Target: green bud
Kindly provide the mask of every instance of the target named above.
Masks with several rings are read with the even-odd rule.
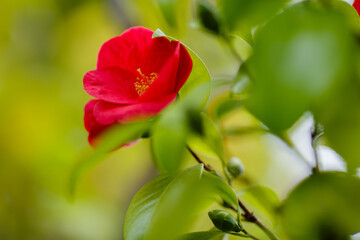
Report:
[[[235,232],[239,232],[241,231],[241,227],[240,226],[233,216],[229,213],[225,211],[221,210],[215,210],[208,212],[208,214],[213,223],[216,228],[225,232],[233,231]]]
[[[197,12],[198,16],[201,26],[205,28],[207,30],[212,32],[216,34],[220,34],[219,17],[214,6],[211,5],[208,1],[204,0],[200,0],[198,1]]]
[[[226,169],[227,167],[227,170],[231,175],[234,179],[235,178],[243,174],[244,170],[244,167],[240,159],[235,157],[232,157],[227,164]]]

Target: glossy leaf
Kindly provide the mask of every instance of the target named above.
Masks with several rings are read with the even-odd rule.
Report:
[[[143,239],[145,231],[147,226],[151,220],[151,218],[159,199],[174,177],[170,175],[163,175],[154,179],[148,183],[136,194],[131,203],[129,207],[127,212],[126,217],[124,228],[124,240],[134,240]]]
[[[360,33],[360,19],[358,14],[354,7],[350,5],[345,1],[342,1],[338,0],[336,1],[332,1],[331,4],[337,11],[340,14],[344,17],[347,23],[347,24],[351,29],[352,30],[358,34]]]
[[[356,173],[356,169],[360,167],[360,148],[358,147],[360,143],[360,95],[358,89],[358,83],[360,79],[359,69],[360,49],[358,43],[356,46],[352,46],[351,55],[353,58],[349,65],[354,71],[343,75],[341,85],[337,87],[336,91],[331,92],[333,94],[322,101],[315,102],[312,107],[312,111],[317,121],[324,125],[325,131],[325,136],[330,146],[343,157],[346,162],[349,173],[354,174]],[[344,17],[347,21],[347,23],[353,31],[358,32],[359,30],[360,19],[353,7],[346,3],[343,3],[339,1],[334,1],[333,3],[336,8]]]
[[[223,199],[232,204],[236,204],[236,196],[232,189],[224,182],[219,178],[208,173],[203,173],[203,165],[197,165],[181,172],[173,177],[162,176],[155,179],[146,185],[137,193],[132,202],[127,213],[125,222],[124,235],[125,240],[140,240],[144,239],[148,240],[157,239],[175,239],[182,234],[186,233],[188,229],[196,220],[198,215],[218,199]]]
[[[152,148],[155,160],[157,166],[161,172],[168,172],[172,173],[178,170],[181,164],[183,157],[184,152],[186,148],[186,138],[188,134],[188,128],[186,118],[186,112],[184,109],[174,106],[176,107],[169,108],[163,115],[154,127],[152,137]]]
[[[259,31],[253,55],[246,64],[254,81],[250,97],[246,104],[247,108],[264,123],[275,132],[279,132],[290,127],[304,112],[310,109],[310,105],[319,103],[337,89],[346,76],[349,69],[352,44],[350,33],[343,18],[334,9],[326,8],[319,2],[310,1],[298,4],[286,10],[281,14],[275,17],[270,21]]]
[[[271,0],[273,1],[265,0],[218,0],[218,4],[221,12],[221,16],[223,20],[225,26],[229,32],[236,34],[243,38],[247,41],[251,43],[251,28],[260,24],[264,22],[279,11],[285,4],[288,0]]]
[[[180,97],[184,97],[192,92],[192,90],[198,87],[202,87],[202,90],[199,90],[198,96],[200,105],[198,108],[202,110],[205,106],[207,102],[210,95],[210,90],[211,80],[209,72],[206,66],[199,56],[188,47],[184,44],[184,45],[188,50],[193,61],[193,69],[188,79],[184,85],[180,90],[179,93]]]
[[[181,233],[184,227],[188,226],[193,217],[194,216],[187,211],[195,211],[196,202],[194,202],[195,205],[190,204],[194,193],[195,193],[196,187],[193,183],[200,179],[202,172],[202,165],[199,165],[192,168],[184,170],[176,176],[170,181],[166,181],[166,184],[158,186],[158,180],[153,180],[137,193],[130,205],[125,219],[124,238],[126,240],[157,239],[175,239],[176,236]],[[184,225],[176,226],[178,221],[182,221],[185,220]],[[189,206],[185,207],[186,203]]]
[[[72,172],[70,177],[69,188],[70,194],[73,195],[75,190],[76,185],[79,180],[84,173],[90,168],[102,160],[106,157],[108,153],[124,145],[140,138],[143,133],[149,129],[151,122],[149,121],[145,121],[136,123],[124,125],[119,125],[111,128],[102,135],[99,140],[100,145],[96,146],[95,150],[81,160],[75,167]]]
[[[205,172],[203,175],[203,180],[210,190],[210,194],[218,196],[221,198],[221,201],[225,201],[226,203],[230,204],[234,207],[237,208],[238,204],[238,200],[236,195],[233,189],[226,183],[220,178],[212,174]]]
[[[202,173],[202,165],[198,165],[182,172],[169,187],[159,201],[149,226],[145,238],[146,240],[159,239],[174,239],[174,237],[186,232],[189,227],[194,223],[201,212],[202,212],[214,202],[216,196],[228,197],[229,193],[219,190],[218,185],[213,186],[214,183],[220,184],[206,173]]]
[[[291,239],[305,239],[309,240],[322,239],[348,239],[349,235],[360,231],[360,215],[360,179],[343,173],[331,172],[333,173],[325,173],[311,176],[305,180],[297,187],[292,192],[284,203],[282,210],[284,217],[283,222],[287,231],[290,235]]]

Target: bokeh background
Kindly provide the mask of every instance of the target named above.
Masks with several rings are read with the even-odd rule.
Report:
[[[86,72],[95,68],[99,47],[107,40],[118,35],[128,27],[140,25],[153,29],[160,28],[169,35],[180,39],[196,52],[205,62],[213,78],[231,78],[237,72],[237,63],[230,50],[214,36],[198,28],[192,10],[187,11],[174,26],[170,26],[153,1],[145,0],[18,0],[2,2],[0,10],[0,148],[0,239],[5,240],[21,239],[98,240],[122,239],[122,226],[126,209],[136,191],[146,182],[157,174],[152,162],[148,140],[142,140],[133,147],[120,149],[87,172],[80,181],[75,196],[70,198],[68,192],[68,182],[71,171],[84,154],[92,149],[87,144],[87,134],[83,126],[83,107],[90,98],[83,90],[82,79]],[[245,134],[225,139],[228,155],[241,158],[246,168],[246,176],[256,182],[272,188],[282,200],[291,188],[310,172],[291,150],[273,136],[261,134]],[[307,136],[312,125],[311,116],[306,116],[293,129],[292,137],[302,140],[295,143],[309,161],[313,161]],[[225,118],[221,124],[229,126],[250,126],[257,123],[252,116],[242,109]],[[323,168],[345,170],[344,165],[332,150],[322,146],[320,154],[330,160]],[[246,44],[239,43],[242,54],[248,54]],[[216,93],[212,97],[216,103]]]

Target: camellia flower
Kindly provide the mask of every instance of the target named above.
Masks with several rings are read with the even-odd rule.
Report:
[[[122,124],[143,120],[155,116],[175,100],[177,94],[188,78],[192,69],[192,60],[186,48],[178,41],[171,41],[164,37],[160,37],[152,38],[153,31],[142,27],[135,27],[127,30],[120,36],[111,39],[102,45],[98,56],[97,69],[86,73],[83,80],[85,92],[98,99],[91,100],[86,104],[84,118],[85,126],[89,134],[89,141],[92,145],[96,137],[102,132],[110,126],[117,123]]]
[[[359,15],[360,15],[360,0],[355,0],[353,4],[354,9],[355,8]]]

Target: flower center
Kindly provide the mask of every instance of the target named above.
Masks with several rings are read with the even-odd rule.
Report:
[[[141,77],[137,77],[136,81],[134,83],[135,89],[139,96],[143,95],[152,83],[158,78],[159,74],[157,73],[152,73],[148,76],[142,73],[140,68],[138,68],[137,71],[139,72],[140,76]]]

